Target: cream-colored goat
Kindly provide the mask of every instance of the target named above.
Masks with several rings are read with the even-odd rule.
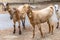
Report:
[[[35,35],[35,25],[38,25],[38,27],[41,33],[42,38],[43,37],[43,33],[41,27],[41,23],[48,22],[48,23],[50,26],[49,22],[49,18],[53,15],[53,5],[50,6],[44,9],[40,10],[33,11],[30,6],[31,5],[25,4],[24,7],[25,12],[26,12],[31,24],[32,24],[33,28],[33,39]],[[49,25],[49,27],[49,33],[51,28],[50,27]],[[53,32],[53,26],[52,28],[52,34]]]

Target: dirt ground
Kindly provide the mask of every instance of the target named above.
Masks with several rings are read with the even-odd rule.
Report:
[[[4,30],[0,30],[0,40],[60,40],[60,26],[57,30],[55,26],[54,33],[53,35],[52,35],[48,33],[48,29],[49,31],[47,23],[45,23],[40,26],[42,26],[42,30],[44,34],[44,38],[42,38],[39,31],[37,25],[36,27],[35,31],[36,29],[35,33],[35,37],[33,39],[32,36],[32,27],[30,26],[31,27],[26,27],[26,29],[23,29],[22,27],[22,34],[20,36],[18,33],[18,28],[16,28],[16,32],[17,33],[13,34],[13,28],[6,29]],[[42,5],[38,4],[38,8],[36,9],[41,9],[46,7],[51,4],[40,4]],[[58,3],[59,5],[60,7],[60,3]],[[15,6],[18,7],[20,5]],[[13,7],[15,7],[14,5]],[[37,5],[36,4],[36,6],[37,6]],[[2,14],[2,11],[1,12]]]
[[[44,38],[42,38],[39,31],[37,25],[36,27],[35,31],[36,29],[35,33],[35,37],[33,39],[32,36],[32,26],[28,27],[25,28],[27,29],[23,29],[22,27],[22,34],[20,36],[18,33],[18,28],[15,29],[17,29],[15,34],[13,34],[13,28],[11,28],[4,30],[0,30],[0,40],[60,40],[60,26],[59,28],[54,30],[54,34],[52,36],[51,32],[49,35],[48,31],[48,27],[47,23],[45,23],[40,26],[42,26],[42,30],[44,34]]]

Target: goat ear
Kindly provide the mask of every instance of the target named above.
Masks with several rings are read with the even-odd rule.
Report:
[[[53,11],[53,7],[49,7],[52,9]]]
[[[10,3],[5,4],[8,6],[9,4]]]

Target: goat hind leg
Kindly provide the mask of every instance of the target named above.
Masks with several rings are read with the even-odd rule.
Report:
[[[35,34],[35,25],[31,25],[33,26],[33,37],[31,38],[34,38]]]
[[[54,26],[52,24],[51,31],[52,35],[53,33]]]
[[[41,34],[41,37],[44,37],[43,34],[42,30],[41,25],[38,25],[39,30]]]
[[[13,33],[14,35],[16,31],[15,22],[14,24],[14,29]]]
[[[20,21],[18,21],[19,25],[18,27],[19,29],[19,34],[21,34],[21,32]]]
[[[49,22],[49,20],[47,21],[49,28],[49,34],[51,31],[51,26]]]

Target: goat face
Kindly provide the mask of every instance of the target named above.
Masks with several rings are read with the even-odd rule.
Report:
[[[25,3],[24,8],[25,12],[27,13],[28,17],[31,17],[32,15],[32,11],[30,5],[26,4]]]
[[[57,4],[54,5],[56,12],[57,12],[59,8]]]
[[[9,3],[3,3],[3,10],[6,11],[9,9]]]

